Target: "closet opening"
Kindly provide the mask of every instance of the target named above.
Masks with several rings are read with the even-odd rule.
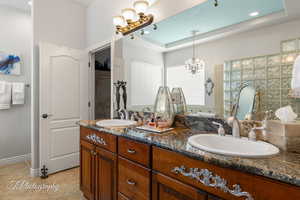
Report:
[[[94,119],[109,119],[111,116],[111,47],[109,46],[95,52],[93,58],[94,56],[94,72],[95,70],[94,77],[94,86],[95,84],[94,93],[95,91],[94,100]]]

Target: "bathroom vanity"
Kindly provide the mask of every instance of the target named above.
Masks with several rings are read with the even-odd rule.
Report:
[[[81,126],[80,145],[80,187],[84,197],[90,200],[194,200],[215,200],[219,199],[230,200],[295,200],[300,199],[300,154],[287,153],[283,152],[279,155],[270,158],[252,159],[225,156],[204,152],[187,145],[187,138],[196,134],[201,134],[201,132],[188,129],[177,128],[173,131],[163,134],[154,134],[134,129],[107,129],[97,127],[94,121],[82,121],[78,124]]]

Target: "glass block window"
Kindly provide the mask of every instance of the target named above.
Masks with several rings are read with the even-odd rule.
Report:
[[[281,53],[270,55],[266,55],[250,58],[243,58],[226,62],[226,68],[224,74],[224,96],[225,104],[224,102],[225,117],[228,117],[231,109],[236,102],[237,97],[240,86],[246,82],[256,88],[256,90],[260,92],[261,100],[261,112],[265,112],[267,110],[273,110],[274,112],[279,108],[287,105],[291,105],[300,118],[300,99],[293,99],[288,97],[289,90],[291,89],[291,84],[293,64],[298,55],[300,55],[300,38],[295,39],[287,40],[281,42]]]

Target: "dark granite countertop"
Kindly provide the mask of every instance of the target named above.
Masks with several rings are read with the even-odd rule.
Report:
[[[130,128],[126,129],[122,128],[114,129],[102,128],[95,125],[95,121],[90,121],[84,120],[77,123],[81,126],[115,135],[133,139],[139,141],[155,145],[156,146],[177,152],[196,159],[212,164],[245,172],[270,178],[298,186],[300,186],[300,154],[284,152],[282,152],[278,155],[268,158],[253,159],[220,155],[199,150],[192,147],[187,143],[189,137],[196,134],[207,133],[207,132],[192,130],[191,129],[177,128],[172,131],[163,134],[159,134],[138,130],[134,128]]]

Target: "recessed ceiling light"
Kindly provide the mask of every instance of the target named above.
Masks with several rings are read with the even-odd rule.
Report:
[[[149,34],[150,32],[149,31],[145,31],[144,34]]]
[[[259,15],[259,12],[256,11],[251,13],[250,12],[249,16],[254,17]]]
[[[32,6],[32,0],[30,0],[29,2],[28,0],[28,5],[31,6]]]

